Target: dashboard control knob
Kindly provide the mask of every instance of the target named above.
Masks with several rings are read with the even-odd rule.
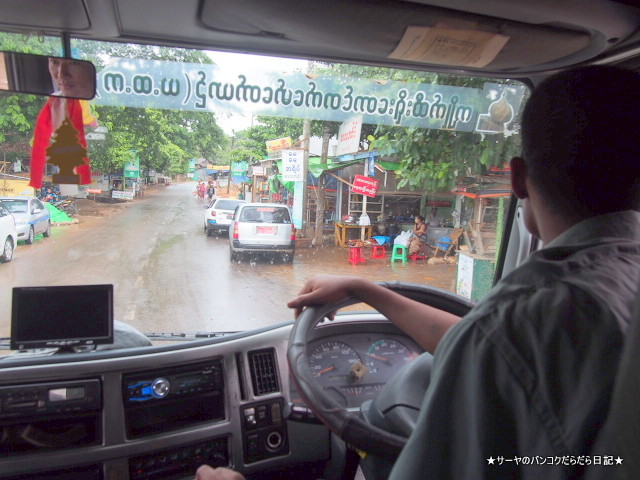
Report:
[[[170,390],[170,385],[169,381],[163,378],[159,378],[154,380],[152,384],[152,393],[154,397],[159,398],[163,398],[167,396]]]

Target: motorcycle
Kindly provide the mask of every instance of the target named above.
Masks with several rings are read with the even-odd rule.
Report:
[[[71,217],[77,215],[77,208],[74,200],[70,199],[65,199],[67,200],[63,200],[56,202],[54,202],[51,204]]]

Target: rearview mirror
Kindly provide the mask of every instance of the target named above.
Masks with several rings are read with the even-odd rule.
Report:
[[[96,84],[96,71],[94,66],[91,62],[69,58],[53,57],[13,52],[0,52],[0,91],[7,91],[40,95],[58,96],[66,98],[91,99],[95,96]]]

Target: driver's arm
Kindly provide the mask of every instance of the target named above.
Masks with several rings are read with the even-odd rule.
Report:
[[[444,333],[453,325],[459,321],[460,317],[412,300],[374,283],[360,277],[334,276],[323,275],[315,277],[307,281],[297,297],[288,302],[289,307],[294,309],[297,317],[304,307],[337,303],[351,297],[370,305],[376,309],[409,335],[423,348],[427,351],[433,353]]]

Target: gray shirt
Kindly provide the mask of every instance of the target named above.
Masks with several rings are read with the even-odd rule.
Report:
[[[427,224],[431,227],[442,227],[443,225],[443,218],[438,215],[433,216],[431,214],[426,217],[425,222]]]
[[[393,469],[391,479],[477,480],[482,479],[565,479],[582,472],[593,441],[605,418],[625,332],[631,316],[631,308],[640,284],[640,212],[626,211],[592,218],[570,228],[543,249],[533,253],[523,265],[504,278],[461,322],[448,331],[436,350],[431,382],[425,397],[416,429]]]

